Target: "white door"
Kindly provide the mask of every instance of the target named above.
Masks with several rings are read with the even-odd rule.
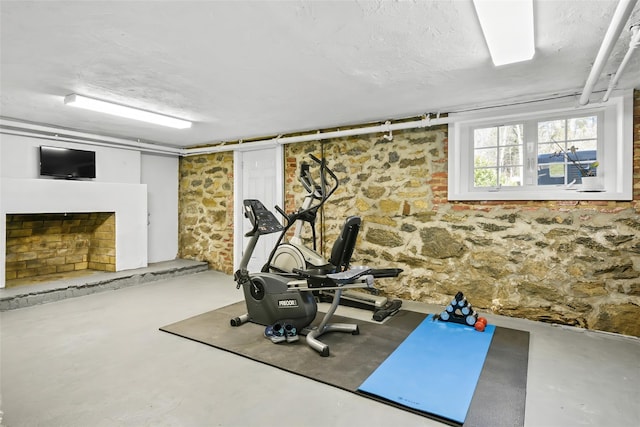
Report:
[[[249,238],[244,237],[247,232],[251,230],[251,225],[248,219],[244,217],[243,200],[248,199],[257,199],[268,209],[273,212],[276,217],[282,223],[281,215],[274,210],[275,205],[283,206],[283,151],[280,145],[270,148],[247,151],[236,151],[234,161],[236,173],[235,188],[235,200],[234,207],[235,211],[234,242],[235,247],[234,266],[236,270]],[[258,272],[265,263],[279,236],[278,232],[270,235],[261,236],[252,255],[248,268],[249,272]]]

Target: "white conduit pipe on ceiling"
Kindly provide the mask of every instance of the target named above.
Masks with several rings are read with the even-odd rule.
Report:
[[[420,120],[391,124],[390,122],[380,125],[333,131],[287,137],[280,137],[243,143],[226,145],[222,143],[217,145],[197,148],[185,148],[165,147],[155,144],[99,135],[94,135],[83,132],[4,118],[0,118],[0,134],[23,136],[42,139],[128,149],[161,154],[184,156],[239,150],[253,150],[285,144],[376,133],[390,133],[395,130],[413,129],[448,124],[450,119],[437,117],[433,119],[429,115]]]
[[[579,101],[579,105],[585,105],[589,103],[589,99],[609,57],[638,0],[620,0],[617,6],[610,24],[595,60]]]
[[[640,45],[640,21],[632,26],[631,31],[631,40],[629,44],[629,47],[618,69],[611,79],[609,86],[605,94],[602,99],[602,102],[607,102],[621,75],[628,62],[632,55],[634,50]]]
[[[114,147],[118,148],[162,154],[177,155],[181,154],[181,149],[126,139],[100,135],[89,134],[85,132],[68,129],[60,128],[12,119],[4,118],[0,118],[0,134],[22,136],[55,141],[60,141],[100,146]]]
[[[316,141],[324,139],[328,139],[376,133],[384,133],[393,131],[420,128],[448,124],[449,118],[439,118],[431,119],[429,115],[422,119],[416,121],[393,123],[395,124],[387,123],[381,125],[349,129],[294,136],[286,137],[277,137],[265,140],[253,141],[244,145],[242,143],[231,145],[220,145],[212,147],[207,147],[188,149],[184,150],[183,155],[187,156],[245,149],[256,149],[273,146],[277,144],[287,144],[301,142]]]

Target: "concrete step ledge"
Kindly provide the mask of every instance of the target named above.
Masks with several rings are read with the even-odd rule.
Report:
[[[99,272],[83,277],[79,277],[29,285],[23,285],[11,288],[0,289],[0,311],[5,311],[22,308],[105,291],[114,290],[173,277],[196,273],[209,270],[206,262],[187,260],[175,260],[151,264],[148,267],[111,273]]]

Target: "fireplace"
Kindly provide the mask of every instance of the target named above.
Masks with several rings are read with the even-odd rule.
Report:
[[[66,213],[6,214],[6,255],[5,262],[6,280],[18,279],[83,270],[115,271],[115,212],[97,212],[93,213]]]
[[[136,184],[86,181],[36,179],[18,179],[1,177],[0,182],[0,272],[0,288],[5,287],[5,281],[31,274],[46,274],[56,268],[56,274],[63,270],[89,269],[111,271],[123,271],[147,266],[147,189],[145,184]],[[29,237],[18,241],[11,239]]]

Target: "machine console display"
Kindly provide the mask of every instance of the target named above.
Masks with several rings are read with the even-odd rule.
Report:
[[[245,216],[249,218],[253,226],[253,230],[246,234],[247,236],[251,236],[255,234],[263,235],[283,231],[283,226],[277,219],[259,200],[253,199],[248,199],[244,200]]]

